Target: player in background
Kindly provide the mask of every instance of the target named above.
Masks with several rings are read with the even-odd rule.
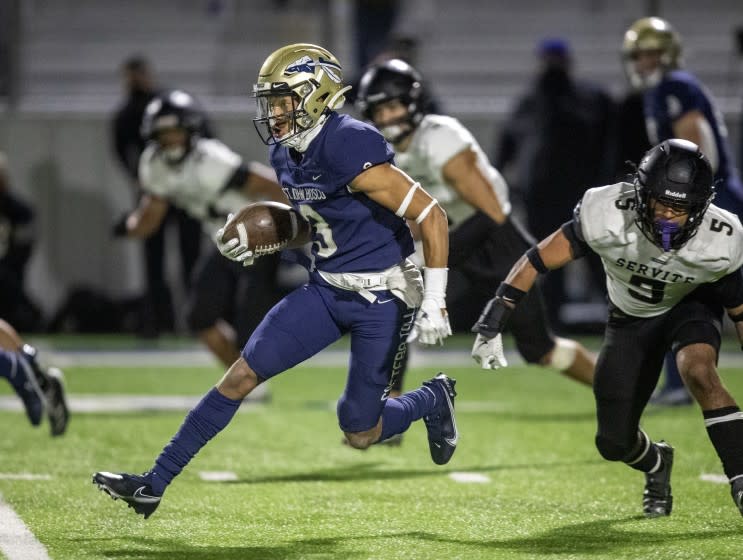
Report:
[[[201,222],[204,233],[212,239],[229,214],[256,200],[270,199],[286,203],[287,199],[280,188],[271,169],[257,162],[247,162],[218,139],[202,137],[205,115],[192,96],[176,89],[156,97],[146,107],[141,130],[148,143],[139,161],[139,181],[143,190],[138,207],[115,226],[115,234],[135,238],[145,238],[158,231],[172,204]],[[248,269],[227,260],[214,248],[203,255],[196,265],[189,295],[186,317],[188,326],[227,368],[239,358],[241,347],[268,311],[282,297],[276,282],[279,254],[267,256]]]
[[[459,121],[449,116],[429,114],[425,89],[420,74],[409,64],[399,59],[393,59],[369,68],[362,77],[357,95],[357,107],[364,117],[375,125],[394,147],[396,164],[415,180],[423,184],[445,209],[449,224],[449,282],[447,286],[447,301],[454,330],[468,329],[516,260],[535,242],[512,216],[507,184],[499,172],[492,166],[475,138]],[[588,385],[593,381],[594,357],[576,341],[554,336],[549,328],[541,293],[536,287],[515,314],[510,324],[519,352],[527,362],[555,368],[571,378]],[[407,364],[397,361],[392,373],[392,385],[399,393]],[[481,367],[490,368],[486,360]]]
[[[337,405],[338,424],[352,446],[361,449],[405,431],[413,421],[424,418],[431,456],[436,464],[447,464],[456,449],[458,435],[454,415],[455,382],[442,373],[424,383],[422,387],[395,398],[388,398],[389,371],[415,321],[421,342],[435,345],[451,333],[445,305],[448,244],[446,214],[433,197],[393,164],[393,150],[374,127],[335,111],[345,102],[341,67],[336,57],[324,48],[309,44],[292,44],[274,51],[264,62],[254,89],[259,114],[253,124],[269,148],[271,164],[293,207],[311,223],[312,259],[309,282],[286,296],[269,313],[246,343],[241,356],[188,416],[178,432],[143,476],[97,472],[92,480],[112,496],[124,499],[135,511],[148,517],[156,509],[167,486],[201,448],[229,424],[244,397],[261,383],[297,365],[348,333],[352,342],[347,383]],[[413,240],[405,219],[419,223],[426,262],[423,282],[419,269],[406,259],[414,252]],[[219,242],[222,253],[239,262],[252,263],[255,255],[235,238]]]
[[[683,68],[681,37],[666,20],[650,16],[635,21],[625,33],[622,46],[622,57],[626,74],[631,86],[643,92],[643,105],[648,136],[652,146],[668,138],[682,138],[697,144],[712,166],[716,183],[715,205],[734,213],[740,218],[743,214],[743,187],[733,162],[724,120],[710,93],[697,77]],[[665,359],[666,373],[664,385],[653,398],[651,402],[662,405],[691,404],[691,399],[681,379],[674,353],[670,352]]]
[[[70,414],[65,396],[63,375],[61,370],[52,367],[42,368],[39,363],[37,350],[32,346],[24,342],[16,330],[8,323],[0,319],[0,377],[7,379],[11,386],[22,401],[28,418],[33,426],[39,426],[46,411],[50,426],[51,436],[61,436],[67,429]]]
[[[655,443],[639,426],[641,415],[657,382],[665,353],[672,347],[676,353],[681,375],[701,408],[707,432],[730,481],[734,502],[743,515],[743,414],[719,378],[716,367],[720,345],[723,306],[735,323],[739,339],[743,340],[743,228],[736,215],[710,204],[714,194],[713,173],[707,159],[696,145],[683,139],[670,139],[648,150],[636,171],[633,184],[624,182],[588,190],[575,210],[574,218],[521,257],[500,287],[473,329],[481,338],[498,339],[512,313],[532,287],[539,274],[558,268],[592,250],[601,257],[606,273],[609,302],[607,326],[595,373],[594,386],[598,425],[595,443],[601,455],[609,461],[621,461],[646,475],[642,512],[648,517],[670,515],[673,502],[670,481],[675,449],[663,441]],[[501,351],[496,357],[496,366],[506,365]]]

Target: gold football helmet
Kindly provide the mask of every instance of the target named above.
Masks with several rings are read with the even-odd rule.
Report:
[[[313,129],[324,121],[330,111],[341,108],[345,101],[344,93],[351,88],[342,85],[342,68],[336,57],[326,49],[312,44],[300,43],[286,46],[274,51],[264,62],[253,90],[257,105],[257,115],[253,122],[264,144],[280,143],[297,148]]]
[[[636,87],[650,87],[659,82],[662,75],[666,71],[679,68],[682,64],[681,55],[682,47],[679,35],[667,21],[656,17],[647,17],[635,21],[625,33],[622,46],[622,57],[625,71],[632,85]],[[640,53],[653,52],[658,53],[660,65],[658,71],[644,75],[637,70],[635,62]]]

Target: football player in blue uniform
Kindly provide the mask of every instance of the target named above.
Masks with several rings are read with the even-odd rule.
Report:
[[[447,276],[448,230],[445,212],[422,187],[394,165],[392,148],[374,127],[335,111],[345,102],[341,67],[336,57],[324,48],[309,44],[292,44],[275,51],[264,62],[254,89],[259,113],[254,123],[263,141],[270,146],[270,161],[290,202],[311,224],[312,259],[309,283],[290,293],[270,311],[245,345],[242,354],[212,391],[189,413],[179,431],[144,475],[95,472],[92,481],[114,498],[121,498],[146,518],[158,507],[165,489],[197,452],[229,423],[242,401],[257,385],[311,357],[343,335],[351,334],[351,352],[347,382],[337,406],[338,424],[352,447],[363,449],[407,430],[412,422],[422,418],[426,424],[430,452],[435,464],[447,464],[456,448],[458,433],[454,416],[455,381],[441,373],[418,389],[389,399],[389,373],[405,349],[405,340],[414,328],[421,343],[437,344],[451,333],[445,303]],[[406,218],[420,225],[426,264],[423,280],[416,266],[406,258],[415,250]],[[223,255],[250,265],[256,256],[237,240],[222,241],[219,235],[217,241]]]
[[[63,374],[59,369],[51,367],[42,369],[37,358],[37,350],[32,346],[24,343],[17,331],[8,323],[0,319],[0,377],[6,378],[23,403],[28,418],[33,426],[39,426],[46,411],[49,422],[51,436],[63,435],[67,429],[70,414],[65,396]]]
[[[671,138],[686,139],[698,145],[709,161],[715,174],[716,186],[715,205],[743,217],[743,186],[733,163],[724,121],[710,93],[694,75],[682,68],[682,44],[679,35],[667,21],[656,17],[637,19],[625,33],[622,48],[625,71],[632,87],[643,91],[643,101],[648,137],[652,145]],[[692,400],[682,382],[674,354],[669,352],[665,361],[666,374],[664,386],[658,391],[651,402],[661,405],[691,404]]]

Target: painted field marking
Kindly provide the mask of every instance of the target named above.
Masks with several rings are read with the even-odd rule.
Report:
[[[43,480],[50,480],[52,479],[51,475],[45,474],[19,473],[0,473],[0,480],[24,480],[28,481]]]
[[[199,476],[202,480],[210,482],[218,482],[235,481],[239,479],[236,473],[229,471],[200,471]]]
[[[50,560],[47,550],[37,539],[11,507],[2,500],[0,495],[0,551],[7,560]]]
[[[720,474],[708,473],[704,473],[700,475],[700,480],[713,483],[724,484],[729,483],[727,476]]]
[[[477,484],[482,484],[489,483],[491,480],[489,476],[480,473],[466,472],[453,472],[449,474],[449,478],[450,478],[456,482],[468,484],[474,483]]]

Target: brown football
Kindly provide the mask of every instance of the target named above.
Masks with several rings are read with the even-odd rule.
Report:
[[[308,240],[309,224],[299,213],[290,206],[277,202],[265,201],[249,204],[236,213],[225,226],[222,237],[223,243],[235,237],[242,243],[246,243],[248,247],[257,256],[273,253],[289,246],[293,247],[300,246]]]

